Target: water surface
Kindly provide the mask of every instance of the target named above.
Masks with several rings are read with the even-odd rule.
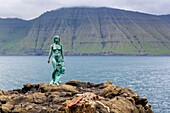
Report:
[[[150,104],[152,104],[152,108],[154,109],[155,113],[170,113],[170,57],[161,57],[155,56],[157,57],[133,56],[87,56],[89,57],[81,56],[74,56],[70,57],[65,57],[66,71],[65,75],[62,75],[61,81],[66,82],[73,79],[83,81],[89,81],[95,83],[100,83],[108,81],[111,81],[113,84],[118,85],[123,87],[127,87],[132,89],[141,96],[146,96],[148,99]],[[48,84],[51,79],[52,65],[47,63],[47,57],[45,56],[0,56],[0,88],[5,90],[21,88],[23,87],[23,84],[30,83],[35,84],[44,82]]]

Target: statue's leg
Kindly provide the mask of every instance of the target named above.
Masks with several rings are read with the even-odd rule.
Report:
[[[52,62],[53,70],[52,75],[52,79],[50,83],[50,84],[54,84],[55,80],[55,73],[57,72],[57,68],[56,67],[57,63],[55,59],[56,58],[52,58]]]
[[[59,80],[61,76],[61,74],[64,74],[62,70],[62,68],[64,65],[64,63],[61,56],[57,57],[58,58],[54,61],[57,61],[55,67],[55,71],[53,72],[54,82],[55,84],[60,85],[61,83],[61,81]]]
[[[61,76],[62,75],[58,72],[56,72],[55,77],[55,84],[60,85],[61,81],[59,80]]]
[[[59,80],[61,76],[60,70],[60,66],[55,66],[57,67],[56,71],[57,70],[55,74],[55,82],[54,83],[58,85],[60,85],[61,81],[59,81]]]

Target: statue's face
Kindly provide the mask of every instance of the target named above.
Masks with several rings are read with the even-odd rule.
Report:
[[[58,37],[57,34],[54,38],[54,43],[59,43],[60,41],[59,35]]]
[[[57,43],[59,43],[59,38],[54,38],[54,42]]]

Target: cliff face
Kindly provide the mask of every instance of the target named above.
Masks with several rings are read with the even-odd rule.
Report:
[[[170,55],[170,24],[167,18],[170,16],[158,16],[141,13],[108,8],[62,8],[60,9],[44,13],[39,17],[33,20],[29,21],[15,22],[15,26],[19,26],[21,27],[14,28],[15,34],[14,33],[9,36],[2,31],[0,38],[10,39],[17,38],[17,42],[11,42],[16,45],[8,46],[3,46],[7,43],[0,44],[2,48],[0,51],[1,54],[19,54],[26,55],[30,54],[35,55],[40,55],[47,54],[50,45],[53,41],[53,37],[56,33],[61,36],[61,41],[64,47],[65,54],[89,55],[87,54],[96,55],[112,55],[116,54],[131,55]],[[16,21],[21,21],[20,19]],[[3,34],[5,36],[1,36]]]
[[[16,19],[0,19],[0,55],[16,54],[20,52],[21,51],[17,48],[17,44],[25,37],[26,37],[30,27],[32,23],[31,21],[27,21],[15,18]]]
[[[56,85],[51,86],[47,84],[27,84],[21,89],[19,89],[11,91],[0,91],[0,112],[3,113],[36,113],[52,113],[50,112],[57,113],[153,113],[152,108],[151,110],[151,105],[149,105],[147,99],[144,97],[140,98],[140,96],[132,91],[132,90],[127,88],[123,88],[119,86],[116,86],[109,82],[104,83],[100,84],[95,84],[87,82],[72,81],[74,80],[70,81],[65,84],[61,84],[60,86],[56,86]]]

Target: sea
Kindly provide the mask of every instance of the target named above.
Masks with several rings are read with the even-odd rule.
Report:
[[[64,75],[62,75],[61,80],[64,83],[70,80],[76,80],[88,82],[92,82],[97,84],[109,81],[116,85],[123,87],[130,88],[136,93],[140,95],[140,97],[146,97],[151,105],[155,113],[170,113],[170,56],[65,56],[65,61],[66,71]],[[52,65],[47,63],[47,56],[0,56],[0,90],[9,90],[21,88],[23,87],[23,84],[32,83],[30,84],[47,83],[51,82]]]

